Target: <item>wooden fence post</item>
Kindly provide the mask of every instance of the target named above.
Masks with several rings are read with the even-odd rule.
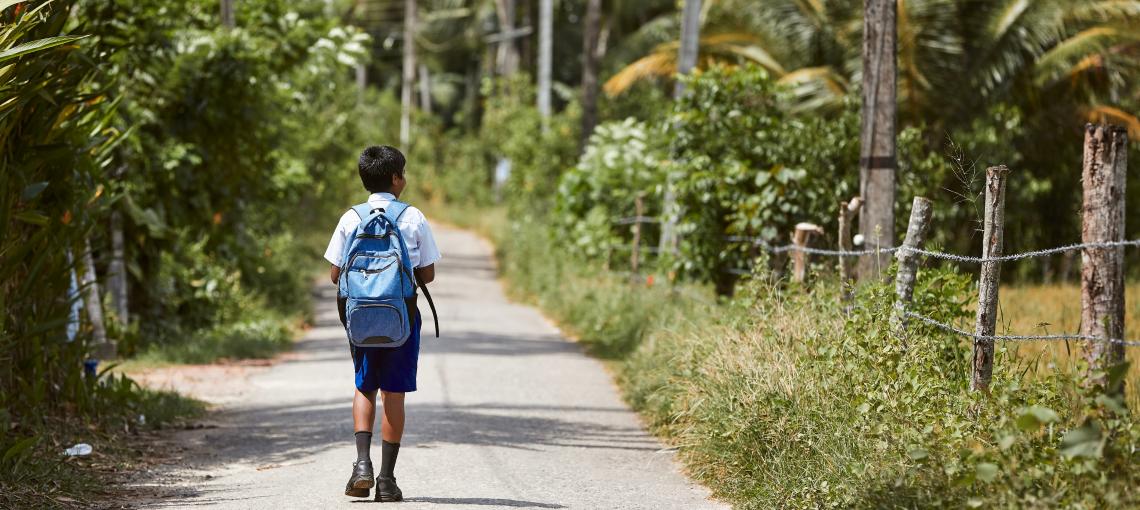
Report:
[[[640,249],[641,239],[641,227],[644,210],[643,198],[640,195],[635,198],[635,216],[633,224],[633,236],[631,254],[631,282],[637,282],[639,278]]]
[[[1127,166],[1127,130],[1117,126],[1087,124],[1085,134],[1082,179],[1083,188],[1082,243],[1095,243],[1123,241],[1125,226],[1125,189]],[[1087,248],[1082,250],[1081,281],[1081,334],[1107,339],[1124,339],[1125,296],[1124,289],[1124,247],[1107,248]],[[1125,360],[1124,345],[1090,341],[1084,344],[1084,355],[1088,363],[1089,382],[1104,384],[1106,369]],[[1122,386],[1109,391],[1123,391]]]
[[[1003,246],[1004,203],[1005,199],[1006,181],[1009,171],[1005,165],[987,168],[985,191],[984,232],[982,248],[982,258],[1001,257]],[[1000,276],[1000,261],[982,262],[979,286],[979,298],[975,334],[981,336],[993,336],[996,330],[996,317]],[[994,349],[994,340],[974,338],[972,369],[970,389],[974,391],[987,391],[991,380]]]
[[[896,258],[898,262],[898,270],[896,278],[896,290],[895,313],[892,318],[893,328],[897,334],[904,333],[906,326],[905,310],[912,300],[920,255],[904,249],[896,251]],[[932,215],[932,202],[924,197],[914,197],[911,212],[903,247],[916,248],[920,249],[925,245]]]
[[[849,252],[854,250],[851,231],[853,219],[862,205],[861,197],[855,197],[850,202],[840,201],[838,240],[839,251]],[[851,290],[855,279],[855,269],[857,261],[856,257],[840,257],[839,264],[841,288],[841,301],[845,302],[850,301],[852,294]]]
[[[810,242],[812,235],[824,233],[821,227],[810,223],[800,223],[796,225],[793,237],[793,244],[798,248],[806,248]],[[810,258],[808,254],[800,249],[797,249],[792,252],[793,264],[793,281],[801,283],[805,281]]]

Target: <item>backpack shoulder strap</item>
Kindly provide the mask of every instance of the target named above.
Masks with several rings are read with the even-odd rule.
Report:
[[[403,214],[410,206],[403,202],[396,200],[392,200],[382,213],[390,224],[395,233],[400,245],[402,258],[408,266],[408,270],[415,270],[411,265],[407,244],[399,228],[398,221]]]
[[[385,210],[385,213],[394,227],[398,230],[398,222],[401,216],[410,208],[409,204],[395,200],[392,200]],[[417,282],[417,286],[422,290],[427,300],[433,316],[436,337],[439,338],[439,325],[438,314],[430,293],[426,285]],[[404,256],[407,261],[406,246]],[[402,244],[404,242],[401,235],[400,239]]]
[[[400,218],[407,209],[410,208],[409,204],[396,200],[392,200],[385,209],[385,213],[393,225],[395,227]]]
[[[362,222],[371,215],[372,208],[368,202],[367,202],[353,206],[352,210],[357,214],[361,222]]]

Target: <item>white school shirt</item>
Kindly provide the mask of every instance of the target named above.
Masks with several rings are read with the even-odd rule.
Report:
[[[407,246],[410,262],[414,268],[426,267],[438,261],[441,256],[425,216],[419,209],[409,206],[399,219],[397,226]],[[333,265],[340,267],[347,235],[360,224],[360,219],[356,212],[350,209],[342,215],[333,233],[323,258]],[[374,193],[368,197],[368,203],[374,208],[386,208],[396,197],[389,193]]]

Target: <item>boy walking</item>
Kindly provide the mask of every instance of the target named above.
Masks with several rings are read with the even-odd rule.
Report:
[[[370,488],[376,486],[375,501],[402,501],[402,493],[396,483],[394,470],[405,422],[404,403],[405,393],[416,391],[416,374],[420,343],[421,318],[417,309],[409,309],[411,334],[403,345],[394,348],[362,347],[350,346],[355,372],[355,390],[353,402],[353,418],[357,456],[344,494],[354,497],[368,497]],[[395,202],[406,187],[405,158],[399,150],[388,146],[372,146],[363,151],[359,159],[358,170],[363,186],[371,193],[367,202],[371,209],[385,209]],[[404,241],[416,282],[425,285],[434,280],[434,265],[441,257],[426,218],[420,210],[409,206],[397,220],[397,226]],[[330,277],[334,285],[338,283],[347,236],[360,224],[362,218],[353,210],[349,210],[341,217],[324,256],[332,264]],[[383,412],[381,426],[382,445],[380,471],[373,482],[373,468],[370,456],[370,448],[375,417],[377,392],[380,393]],[[346,322],[345,300],[338,297],[338,306],[342,323]]]

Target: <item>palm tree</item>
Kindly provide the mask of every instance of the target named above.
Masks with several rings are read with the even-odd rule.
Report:
[[[1140,0],[1092,0],[1080,3],[1061,0],[900,0],[898,10],[900,111],[904,120],[944,119],[954,121],[998,100],[1065,99],[1079,105],[1079,113],[1090,120],[1108,119],[1129,125],[1135,136],[1140,136],[1140,120],[1119,108],[1119,100],[1136,100],[1133,84],[1140,76]],[[759,6],[748,0],[710,0],[703,22],[699,68],[717,63],[734,64],[750,61],[767,69],[777,81],[788,86],[796,99],[795,108],[814,112],[838,108],[858,76],[863,3],[858,0],[771,0]],[[614,74],[603,86],[607,94],[618,95],[642,79],[672,77],[676,72],[677,40],[665,40],[645,55]],[[658,29],[653,23],[646,30]]]

